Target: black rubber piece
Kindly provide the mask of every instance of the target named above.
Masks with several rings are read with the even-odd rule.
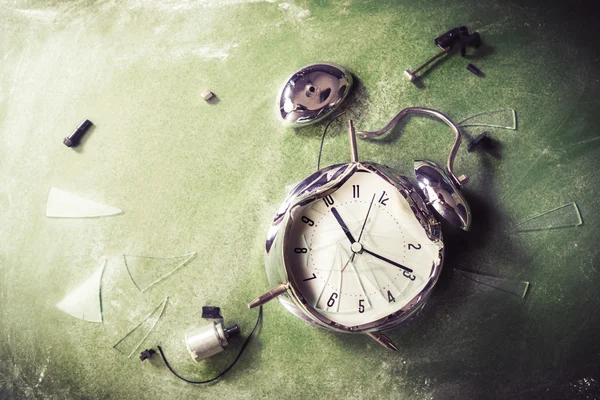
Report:
[[[435,38],[434,42],[438,47],[443,48],[451,48],[454,44],[458,43],[460,39],[463,32],[468,32],[468,29],[465,25],[460,27],[454,28],[436,38]]]
[[[467,150],[468,152],[472,152],[477,145],[481,142],[487,137],[489,133],[488,131],[485,131],[479,135],[472,140],[471,140],[467,146]]]
[[[215,306],[203,306],[202,309],[202,315],[201,317],[205,319],[223,319],[223,318],[220,313],[220,308]]]
[[[141,352],[140,355],[140,360],[142,361],[152,358],[153,355],[157,353],[156,352],[155,350],[151,348],[152,349],[146,349],[146,350]]]
[[[474,34],[461,36],[460,40],[461,54],[465,58],[466,54],[467,47],[479,48],[481,45],[481,39],[480,34],[475,32]]]
[[[467,66],[467,69],[474,74],[480,76],[481,74],[481,70],[477,68],[477,67],[472,64],[469,63]]]

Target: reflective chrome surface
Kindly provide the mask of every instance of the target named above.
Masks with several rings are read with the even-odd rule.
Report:
[[[312,64],[304,67],[294,73],[286,82],[280,92],[277,103],[279,117],[285,125],[296,127],[305,126],[316,122],[330,115],[334,112],[348,95],[353,83],[352,76],[343,69],[334,65],[333,64]]]
[[[433,162],[419,160],[415,161],[415,174],[420,187],[428,200],[441,217],[464,230],[468,230],[471,222],[471,215],[469,206],[462,194],[460,193],[459,188],[467,183],[470,178],[466,175],[456,176],[453,169],[454,160],[461,143],[462,136],[458,127],[449,117],[439,111],[422,107],[410,107],[402,110],[380,130],[371,132],[363,131],[356,132],[363,138],[377,137],[382,135],[402,119],[410,114],[420,114],[430,116],[440,120],[450,127],[455,135],[455,142],[449,154],[447,162],[447,172]]]
[[[267,237],[266,247],[265,268],[270,286],[276,289],[286,287],[280,292],[275,290],[279,296],[278,300],[284,305],[286,309],[298,317],[312,324],[323,328],[340,332],[357,333],[366,333],[387,330],[407,322],[421,309],[437,281],[443,262],[443,242],[442,233],[432,211],[426,207],[424,201],[418,193],[418,189],[405,177],[398,175],[384,165],[368,162],[356,162],[330,166],[313,174],[298,184],[289,194],[275,216]],[[379,320],[359,326],[344,326],[331,321],[307,303],[292,277],[284,252],[290,234],[292,213],[295,208],[315,201],[333,192],[359,170],[376,174],[393,185],[407,201],[413,213],[431,240],[442,243],[438,259],[432,266],[432,271],[427,284],[404,308]]]
[[[471,222],[471,214],[469,205],[461,193],[457,188],[451,177],[441,167],[430,161],[419,160],[415,162],[414,168],[418,184],[421,189],[423,194],[428,200],[430,204],[437,212],[442,217],[452,224],[465,230],[469,229]]]

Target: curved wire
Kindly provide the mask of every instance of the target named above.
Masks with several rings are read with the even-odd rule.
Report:
[[[250,334],[249,334],[236,357],[233,362],[220,373],[216,376],[210,379],[202,381],[195,381],[185,378],[180,375],[172,368],[167,360],[161,347],[157,346],[161,356],[165,365],[175,376],[184,381],[191,384],[203,384],[212,382],[220,378],[228,372],[237,362],[243,353],[245,349],[251,340],[257,328],[261,322],[263,317],[263,309],[261,304],[259,311],[256,323]]]
[[[436,110],[423,107],[409,107],[402,110],[383,127],[380,130],[371,132],[367,131],[360,131],[356,133],[363,138],[374,137],[378,137],[382,135],[408,114],[423,114],[435,117],[443,122],[451,128],[455,135],[455,142],[448,157],[447,164],[447,171],[455,182],[458,183],[459,187],[463,185],[454,173],[453,169],[454,159],[457,153],[461,143],[462,137],[460,130],[456,124],[448,117],[444,114]]]
[[[321,139],[320,148],[318,157],[318,161],[317,170],[320,170],[320,165],[324,141],[327,131],[330,125],[338,118],[342,115],[347,111],[343,111],[331,119],[327,124],[323,132]]]

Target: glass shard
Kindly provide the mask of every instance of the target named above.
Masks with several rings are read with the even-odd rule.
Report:
[[[130,358],[149,336],[162,316],[166,307],[168,300],[168,295],[151,314],[150,314],[128,333],[113,346],[116,350]]]
[[[101,294],[101,281],[106,262],[106,258],[102,258],[99,265],[94,273],[84,282],[74,290],[67,294],[56,306],[64,312],[76,318],[87,321],[100,323],[103,321],[102,317]]]
[[[140,291],[144,292],[151,287],[161,282],[169,277],[185,265],[195,257],[196,253],[194,252],[182,256],[165,258],[125,255],[123,255],[125,264],[128,272],[133,282]]]
[[[516,111],[513,109],[504,109],[500,110],[490,111],[477,114],[467,118],[458,123],[457,125],[462,127],[473,126],[479,126],[500,128],[513,130],[517,130],[517,120]]]
[[[51,186],[47,199],[46,212],[46,217],[69,218],[83,218],[107,216],[121,213],[120,209],[116,208],[90,200],[84,198],[69,192]]]
[[[579,226],[583,223],[579,209],[576,204],[573,202],[558,207],[527,219],[512,227],[513,230],[517,232],[524,232],[548,230]]]
[[[480,284],[496,289],[524,298],[529,287],[529,282],[513,280],[477,274],[456,269],[453,270],[467,278]]]

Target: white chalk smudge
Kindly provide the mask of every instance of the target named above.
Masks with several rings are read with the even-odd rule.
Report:
[[[190,55],[191,54],[201,59],[207,60],[214,59],[218,59],[224,62],[230,55],[230,50],[238,47],[238,43],[232,43],[234,44],[227,45],[221,48],[206,46],[208,47],[201,47],[190,51]]]
[[[159,2],[148,2],[144,0],[129,0],[125,5],[126,8],[133,9],[157,9],[166,12],[176,12],[187,11],[200,8],[221,8],[256,3],[274,3],[276,0],[192,0],[167,0]],[[121,2],[115,3],[122,7],[124,3]]]
[[[38,388],[42,383],[44,379],[46,371],[50,361],[50,355],[48,354],[46,358],[46,362],[43,366],[37,382],[34,388]],[[48,353],[50,351],[51,347],[48,349]]]
[[[278,5],[279,9],[283,12],[286,18],[290,19],[296,22],[300,22],[310,16],[310,11],[307,9],[302,9],[301,7],[285,2]]]
[[[51,23],[55,20],[57,15],[57,11],[53,10],[31,9],[14,9],[18,14],[30,20],[38,22],[47,23]]]

